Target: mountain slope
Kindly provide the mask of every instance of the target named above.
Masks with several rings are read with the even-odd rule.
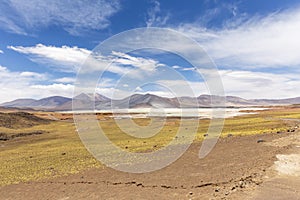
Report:
[[[94,109],[94,108],[99,109],[105,109],[110,108],[111,103],[111,99],[105,96],[98,94],[89,94],[81,93],[73,98],[73,102],[71,98],[71,100],[55,107],[55,110],[61,110],[59,111],[68,110],[72,110],[74,106],[75,111],[76,110],[79,110]]]
[[[17,99],[15,100],[14,100],[10,102],[6,102],[1,104],[1,106],[6,107],[18,107],[20,108],[29,106],[33,103],[37,101],[34,99]]]
[[[135,108],[144,107],[163,108],[176,108],[179,106],[178,101],[170,98],[166,98],[158,96],[151,94],[144,94],[146,95],[140,94],[135,94],[133,95],[128,97],[121,100],[113,100],[112,103],[113,108]]]
[[[53,97],[49,97],[37,100],[31,99],[19,99],[1,104],[1,106],[6,107],[29,108],[38,109],[52,109],[62,104],[73,100],[70,98],[58,96],[51,96]]]

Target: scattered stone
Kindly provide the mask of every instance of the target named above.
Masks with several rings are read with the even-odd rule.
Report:
[[[239,186],[240,188],[244,188],[245,184],[243,181],[239,181]]]
[[[189,195],[193,195],[193,192],[189,192]]]
[[[66,153],[64,152],[60,155],[66,155]]]
[[[232,137],[234,135],[232,134],[228,134],[227,137]]]
[[[260,139],[256,141],[258,142],[256,143],[260,143],[267,142],[265,140],[261,139]]]
[[[204,137],[207,137],[208,135],[209,134],[204,134]]]
[[[215,188],[215,192],[219,192],[220,190],[219,186],[218,188]]]

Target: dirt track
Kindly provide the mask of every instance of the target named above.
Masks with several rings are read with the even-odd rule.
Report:
[[[90,199],[239,199],[259,195],[259,188],[266,187],[264,181],[269,180],[266,176],[272,176],[269,169],[274,163],[277,154],[287,154],[295,150],[294,144],[279,147],[275,145],[266,145],[267,143],[279,138],[288,138],[299,133],[284,133],[280,134],[271,134],[248,136],[229,137],[220,140],[214,149],[205,159],[198,159],[198,151],[201,144],[193,144],[187,152],[181,158],[171,165],[161,170],[150,173],[142,174],[130,174],[113,170],[108,168],[102,169],[95,169],[83,172],[79,174],[58,178],[7,186],[0,188],[0,199]],[[260,139],[264,140],[267,142],[256,143]]]

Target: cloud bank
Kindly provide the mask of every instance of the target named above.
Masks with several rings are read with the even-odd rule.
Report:
[[[26,1],[14,0],[9,0],[0,4],[0,21],[2,25],[1,28],[13,33],[25,35],[33,29],[36,30],[53,25],[58,25],[63,27],[63,29],[73,35],[80,35],[82,31],[93,30],[100,30],[109,26],[110,24],[109,18],[120,9],[120,3],[116,0],[98,0],[94,1],[86,0],[83,1],[79,0],[69,0],[65,1],[55,0],[48,1],[40,0],[30,0]]]
[[[196,23],[182,24],[174,28],[198,41],[207,51],[210,56],[214,59],[219,66],[225,66],[233,68],[242,68],[246,69],[257,68],[267,68],[290,67],[299,67],[300,63],[299,55],[300,49],[300,8],[294,8],[296,9],[285,10],[281,12],[273,13],[266,16],[256,16],[246,19],[228,22],[222,29],[208,29]]]

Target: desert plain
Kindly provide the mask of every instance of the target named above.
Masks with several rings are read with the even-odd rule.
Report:
[[[243,115],[233,116],[226,118],[221,135],[215,147],[206,157],[199,159],[198,153],[203,140],[207,137],[206,133],[209,126],[210,119],[206,118],[201,119],[195,118],[190,120],[191,124],[195,122],[200,124],[193,142],[184,155],[170,165],[162,169],[147,173],[131,173],[118,171],[106,166],[92,156],[85,147],[78,136],[73,119],[73,114],[67,113],[12,109],[2,109],[0,116],[0,199],[6,200],[25,199],[55,199],[59,200],[74,199],[300,199],[300,107],[297,105],[268,107],[254,112],[245,110],[240,111]],[[111,141],[124,150],[134,152],[150,152],[155,151],[167,145],[176,135],[180,122],[180,117],[168,117],[159,133],[150,138],[135,138],[123,133],[109,113],[97,113],[97,119]],[[151,118],[134,118],[134,122],[142,126],[146,126]]]

